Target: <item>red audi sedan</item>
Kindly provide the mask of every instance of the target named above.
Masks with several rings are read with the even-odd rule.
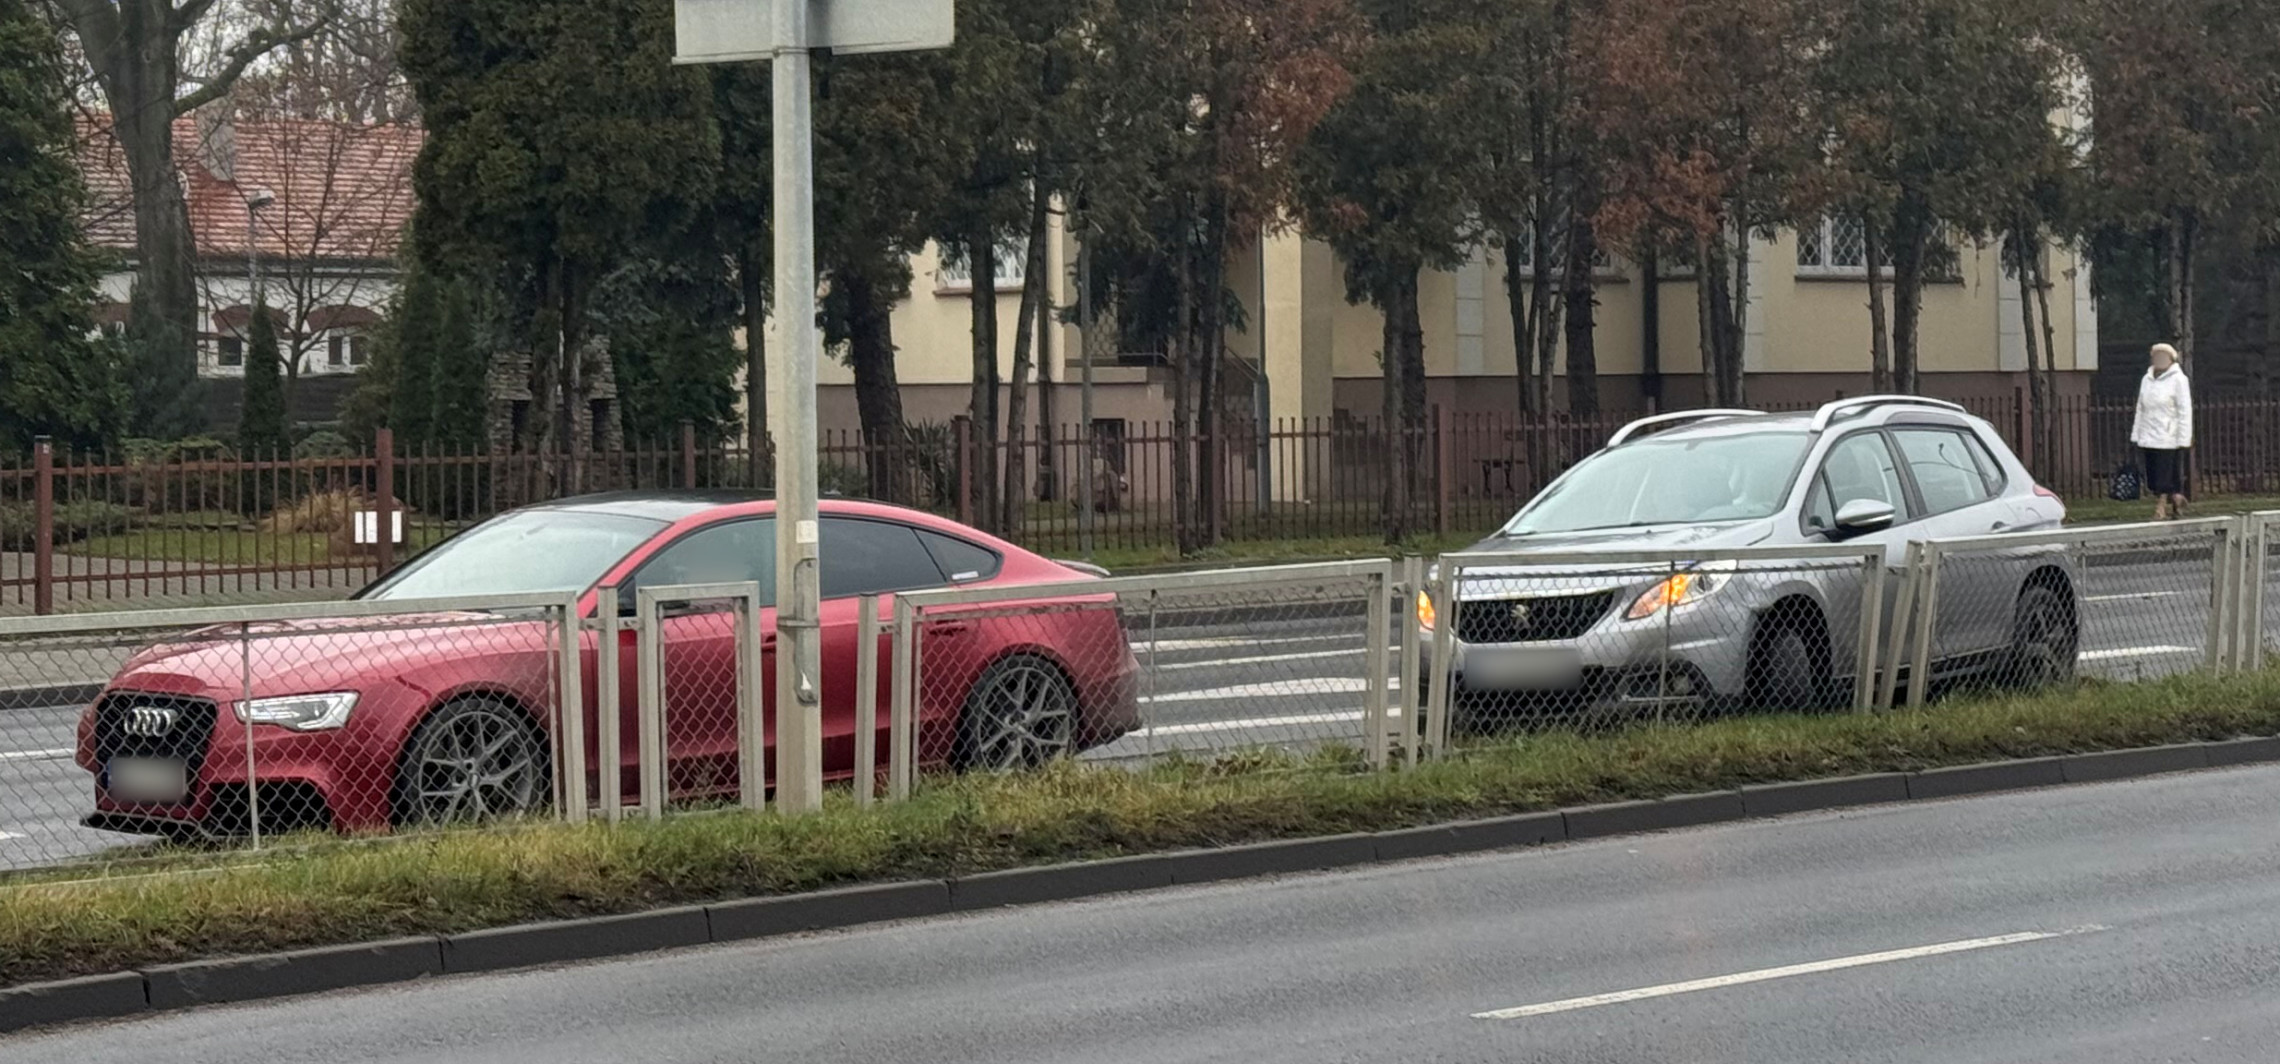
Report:
[[[76,761],[95,777],[95,828],[183,836],[235,834],[248,826],[250,776],[264,832],[288,825],[359,831],[545,810],[553,800],[552,729],[556,667],[551,623],[505,613],[278,623],[210,630],[144,650],[126,663],[80,720]],[[587,496],[515,510],[478,524],[415,558],[355,596],[380,601],[533,593],[579,594],[583,616],[594,616],[598,587],[638,588],[757,580],[766,603],[774,598],[774,503],[749,494],[643,492]],[[1021,768],[1113,740],[1137,728],[1136,662],[1112,602],[1080,596],[975,612],[926,631],[925,677],[918,698],[920,763],[964,770]],[[1083,580],[1087,574],[954,522],[906,508],[829,498],[820,505],[824,769],[828,779],[854,775],[858,596],[878,594],[883,624],[895,593],[950,586],[1012,586]],[[696,800],[738,792],[734,615],[716,611],[669,615],[662,621],[668,796]],[[638,792],[637,660],[630,630],[619,646],[621,726],[614,776],[628,801]],[[597,631],[581,634],[586,735],[595,736]],[[774,748],[774,610],[761,623],[769,747]],[[882,636],[876,764],[886,764],[890,653]],[[590,743],[585,767],[590,788],[603,775]]]

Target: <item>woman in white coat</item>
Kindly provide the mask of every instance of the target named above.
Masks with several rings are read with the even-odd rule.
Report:
[[[2148,489],[2156,498],[2156,521],[2183,516],[2186,501],[2186,466],[2193,435],[2193,415],[2189,381],[2179,362],[2178,351],[2167,343],[2152,346],[2149,371],[2141,381],[2130,441],[2142,451]]]

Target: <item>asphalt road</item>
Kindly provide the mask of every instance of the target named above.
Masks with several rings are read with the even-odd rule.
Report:
[[[1165,625],[1134,631],[1135,649],[1144,667],[1141,692],[1144,728],[1085,756],[1103,762],[1138,763],[1173,751],[1200,757],[1270,745],[1300,746],[1360,741],[1367,666],[1361,617],[1311,618],[1296,613],[1200,626]],[[79,826],[91,798],[89,777],[69,760],[78,707],[0,708],[0,871],[57,863],[138,840]],[[2169,563],[2084,569],[2082,674],[2121,680],[2152,678],[2195,667],[2202,658],[2208,616],[2206,564]],[[2280,631],[2280,594],[2267,605],[2274,615],[2270,630]]]
[[[562,968],[201,1011],[0,1042],[0,1062],[238,1063],[247,1059],[570,1064],[630,1061],[1243,1062],[1368,1061],[2039,1064],[2051,1061],[2269,1062],[2280,1034],[2280,768],[2266,767],[1768,821],[1352,872],[1151,893]]]

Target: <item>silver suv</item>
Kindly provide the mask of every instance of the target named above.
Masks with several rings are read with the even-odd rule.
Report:
[[[1951,403],[1923,398],[1876,396],[1841,400],[1808,415],[1705,409],[1643,419],[1617,432],[1607,447],[1567,471],[1474,551],[1525,554],[1881,542],[1897,576],[1911,540],[2049,530],[2062,525],[2065,506],[2036,482],[1989,424]],[[1491,716],[1554,708],[1718,702],[1768,708],[1802,708],[1832,700],[1858,668],[1855,640],[1831,635],[1857,631],[1861,585],[1857,566],[1696,565],[1674,576],[1669,568],[1529,566],[1464,570],[1455,617],[1452,706],[1458,724],[1482,724]],[[2043,681],[2071,675],[2080,638],[2074,568],[2062,551],[2033,549],[1999,555],[1994,569],[1974,568],[1968,602],[1942,608],[1932,678],[1991,671]],[[1421,598],[1417,611],[1426,626],[1451,613]],[[1900,581],[1887,578],[1885,632]]]

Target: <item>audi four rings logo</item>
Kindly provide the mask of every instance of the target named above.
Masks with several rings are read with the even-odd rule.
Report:
[[[162,737],[172,730],[178,718],[178,711],[174,708],[158,706],[135,706],[130,709],[123,728],[127,734],[142,737]]]

